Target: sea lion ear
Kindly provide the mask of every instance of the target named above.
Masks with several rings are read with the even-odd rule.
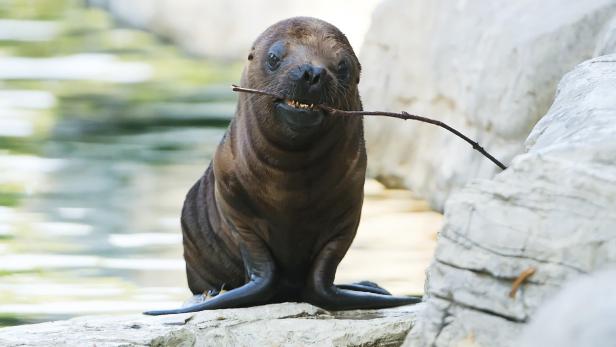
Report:
[[[249,61],[253,60],[254,56],[254,52],[255,48],[254,45],[251,49],[250,54],[249,52],[248,59]]]

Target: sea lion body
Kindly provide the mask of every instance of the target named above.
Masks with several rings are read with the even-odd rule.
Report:
[[[269,91],[284,96],[284,100],[253,94],[240,94],[236,114],[220,144],[209,167],[187,195],[181,217],[184,250],[189,288],[196,295],[215,292],[223,287],[227,291],[203,302],[176,310],[147,312],[151,314],[177,313],[219,308],[238,307],[285,301],[301,301],[332,309],[344,309],[388,307],[417,302],[418,298],[392,296],[380,287],[368,282],[336,287],[333,282],[337,266],[351,245],[360,221],[366,165],[362,118],[329,116],[310,104],[326,104],[343,110],[362,110],[358,89],[360,65],[345,36],[332,25],[314,18],[296,17],[274,24],[257,39],[249,55],[249,62],[242,75],[241,86]]]

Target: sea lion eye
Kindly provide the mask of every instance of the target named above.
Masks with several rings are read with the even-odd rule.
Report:
[[[282,59],[285,55],[286,45],[284,41],[280,40],[272,44],[268,51],[267,56],[265,60],[265,64],[270,71],[276,70],[281,64]]]
[[[348,63],[343,58],[338,64],[337,69],[337,73],[341,79],[347,79],[349,74],[349,72]]]
[[[278,56],[274,53],[270,52],[268,55],[267,62],[267,64],[271,71],[272,70],[276,70],[280,65],[281,58]]]

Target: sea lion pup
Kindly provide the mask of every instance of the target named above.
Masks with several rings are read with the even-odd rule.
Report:
[[[193,312],[203,310],[241,307],[288,301],[307,302],[323,308],[336,310],[381,308],[417,303],[421,298],[391,296],[387,291],[370,282],[338,286],[333,284],[337,267],[352,243],[360,220],[366,165],[362,118],[358,117],[332,117],[312,105],[322,103],[341,110],[362,110],[358,89],[360,64],[345,36],[333,25],[314,18],[298,17],[277,22],[259,36],[251,49],[241,80],[241,86],[265,90],[284,97],[280,99],[254,94],[240,94],[236,113],[207,170],[187,194],[181,218],[184,251],[189,289],[199,298],[225,287],[226,291],[180,309],[145,312],[152,315]]]

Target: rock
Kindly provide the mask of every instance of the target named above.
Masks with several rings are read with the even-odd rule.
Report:
[[[308,304],[283,303],[240,309],[217,310],[188,314],[152,317],[139,315],[125,316],[87,316],[69,320],[13,327],[0,329],[0,346],[70,346],[85,345],[108,346],[263,346],[297,345],[306,346],[394,346],[400,345],[412,327],[417,312],[421,309],[422,305],[406,306],[390,309],[336,312],[328,312]]]
[[[539,347],[548,346],[571,347],[600,346],[616,346],[616,284],[616,270],[612,269],[585,276],[566,284],[560,292],[540,307],[523,334],[522,347]]]
[[[604,27],[598,41],[597,45],[595,49],[594,56],[598,56],[616,53],[616,16],[614,16]]]
[[[605,24],[616,12],[616,3],[612,0],[594,0],[584,1],[566,0],[497,2],[487,0],[459,1],[386,0],[377,8],[360,54],[363,70],[360,86],[366,110],[406,111],[439,119],[453,126],[480,143],[490,152],[506,164],[516,155],[523,151],[522,143],[534,125],[547,110],[552,100],[558,80],[575,65],[592,57],[599,35]],[[407,187],[428,199],[440,211],[451,192],[462,187],[472,178],[489,178],[501,170],[460,139],[441,128],[417,122],[402,122],[396,119],[370,118],[365,124],[370,174],[389,184]]]
[[[211,57],[226,59],[244,59],[258,34],[277,21],[294,16],[313,16],[328,21],[337,26],[347,35],[352,46],[358,51],[370,21],[370,15],[379,0],[365,0],[349,6],[348,2],[341,0],[315,0],[308,2],[293,2],[282,0],[255,0],[251,1],[231,0],[211,0],[207,1],[193,0],[88,0],[89,3],[105,8],[121,21],[131,26],[149,30],[172,40],[191,53]]]
[[[556,98],[547,115],[540,120],[526,141],[527,153],[517,156],[509,168],[491,180],[476,180],[452,196],[446,205],[445,224],[440,234],[434,259],[427,272],[426,293],[426,307],[405,343],[410,346],[449,346],[464,342],[471,346],[516,346],[515,339],[538,307],[567,281],[609,265],[616,265],[616,135],[616,54],[593,59],[578,66],[560,81]],[[528,268],[536,270],[511,298],[510,293],[514,280]]]

